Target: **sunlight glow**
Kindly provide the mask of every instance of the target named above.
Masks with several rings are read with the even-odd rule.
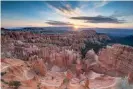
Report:
[[[74,28],[77,29],[80,27],[76,25],[75,26],[74,24]]]

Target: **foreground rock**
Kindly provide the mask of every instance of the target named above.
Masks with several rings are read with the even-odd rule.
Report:
[[[117,44],[115,45],[114,45],[111,47],[107,47],[106,49],[102,49],[100,52],[98,58],[99,56],[99,62],[91,68],[95,71],[99,73],[108,74],[106,75],[115,76],[122,76],[120,77],[128,76],[131,83],[132,82],[133,84],[133,48],[131,47]]]
[[[48,67],[44,65],[41,59],[32,61],[24,61],[17,59],[2,59],[2,73],[7,72],[0,78],[5,81],[5,82],[1,82],[2,86],[2,89],[11,89],[11,88],[6,82],[15,81],[19,81],[21,84],[18,89],[38,89],[36,88],[45,89],[63,89],[67,87],[69,89],[86,89],[86,78],[88,77],[90,83],[87,83],[88,86],[93,89],[99,89],[99,87],[107,87],[115,83],[115,78],[107,76],[101,76],[101,74],[98,74],[93,72],[89,72],[89,75],[82,75],[82,78],[76,78],[75,74],[73,73],[72,72],[67,75],[68,71],[64,71],[64,72],[59,71],[59,67],[58,67],[54,65],[51,70],[46,70],[47,68],[45,67]],[[70,79],[71,80],[67,82],[66,80],[64,83],[64,81],[68,76]],[[71,77],[69,76],[72,75]]]

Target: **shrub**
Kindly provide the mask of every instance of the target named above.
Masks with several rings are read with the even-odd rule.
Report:
[[[7,73],[5,72],[1,72],[1,76],[5,75]]]
[[[0,80],[5,84],[8,84],[8,82],[7,82],[3,79]]]
[[[100,49],[104,47],[106,44],[102,43],[104,44],[100,44],[88,41],[83,42],[85,43],[85,47],[81,48],[82,59],[86,57],[85,56],[88,50],[94,49],[93,50],[96,52],[94,53],[98,53]]]
[[[22,85],[21,84],[19,81],[10,81],[9,84],[9,86],[11,86],[15,88],[15,89],[19,89],[17,88]]]

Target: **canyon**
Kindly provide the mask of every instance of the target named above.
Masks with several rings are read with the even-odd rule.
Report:
[[[1,38],[1,85],[2,89],[11,89],[15,88],[22,89],[75,89],[133,89],[133,47],[125,45],[117,44],[106,44],[112,39],[105,34],[100,34],[93,30],[70,31],[62,33],[56,34],[44,34],[36,33],[29,31],[11,31],[3,28]],[[18,88],[9,82],[17,82],[19,86]],[[123,82],[126,82],[128,88],[120,88],[123,86]]]

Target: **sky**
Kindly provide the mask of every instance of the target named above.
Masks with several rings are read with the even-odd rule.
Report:
[[[2,27],[28,27],[50,27],[48,26],[55,27],[62,27],[64,26],[78,28],[133,28],[133,1],[107,1],[103,0],[105,1],[2,1],[1,4],[1,23]]]

